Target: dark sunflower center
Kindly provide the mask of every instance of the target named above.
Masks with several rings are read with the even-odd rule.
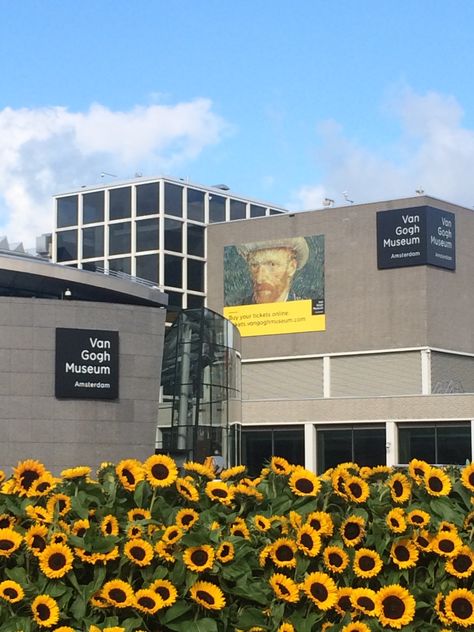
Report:
[[[84,527],[82,527],[78,529],[77,528],[76,535],[79,537],[83,537],[86,531],[86,528]]]
[[[289,595],[290,593],[286,586],[280,583],[278,583],[277,586],[279,590],[282,595]]]
[[[391,524],[394,528],[398,528],[400,526],[400,522],[396,518],[393,517],[391,518],[390,519]]]
[[[430,477],[428,480],[428,485],[431,490],[436,492],[440,492],[443,488],[442,480],[437,477]]]
[[[14,599],[18,597],[18,593],[15,589],[11,587],[7,587],[3,592],[4,595],[10,599]]]
[[[155,606],[155,602],[154,601],[151,597],[147,596],[143,596],[138,599],[138,603],[143,607],[147,609],[151,609]]]
[[[176,531],[170,531],[168,535],[168,540],[172,540],[176,538],[178,536],[178,532]]]
[[[359,565],[362,571],[368,571],[372,570],[375,566],[375,561],[372,557],[368,556],[365,555],[360,558]]]
[[[408,549],[404,546],[397,546],[395,549],[395,556],[399,561],[404,562],[409,560],[410,559],[410,555]]]
[[[196,595],[200,600],[205,602],[208,604],[213,605],[214,603],[214,599],[212,595],[207,592],[202,590],[198,590],[196,594]]]
[[[223,545],[223,546],[221,550],[221,556],[225,557],[229,555],[230,553],[230,547],[227,545]]]
[[[460,573],[466,572],[471,567],[472,563],[471,559],[468,555],[460,554],[453,561],[453,566],[456,571]]]
[[[329,560],[330,564],[336,567],[337,567],[341,566],[343,562],[342,558],[339,553],[333,552],[329,554]]]
[[[466,599],[462,597],[454,599],[451,606],[453,611],[457,618],[462,619],[468,619],[472,616],[473,612],[473,607],[471,603]]]
[[[133,474],[127,469],[125,467],[122,471],[122,476],[126,479],[128,484],[133,485],[135,481],[135,478]]]
[[[66,508],[66,501],[63,499],[59,499],[57,503],[59,513],[65,510]]]
[[[320,521],[317,519],[312,519],[310,522],[310,526],[317,531],[319,531],[320,530],[322,526]]]
[[[393,484],[393,490],[396,497],[398,497],[402,496],[403,492],[403,487],[402,483],[398,480],[396,480]]]
[[[468,479],[469,484],[474,486],[474,471],[473,471],[469,474]]]
[[[154,478],[158,480],[165,480],[169,475],[169,469],[163,464],[156,464],[151,467],[151,472]]]
[[[50,488],[50,483],[46,482],[41,482],[43,483],[39,483],[37,487],[36,488],[39,493],[43,492]]]
[[[209,556],[207,552],[203,550],[196,550],[198,551],[194,551],[191,555],[191,561],[197,566],[201,566],[205,565],[208,561],[209,560]]]
[[[189,525],[193,520],[193,515],[189,514],[188,515],[184,515],[181,520],[182,525],[185,526]]]
[[[109,595],[110,599],[116,602],[117,603],[122,603],[126,601],[127,597],[125,591],[119,588],[114,588],[110,590]]]
[[[131,547],[130,551],[134,559],[141,561],[145,558],[146,554],[145,550],[142,547],[138,546],[133,546],[135,547]]]
[[[423,517],[420,515],[417,514],[413,515],[411,519],[413,524],[422,524],[424,521]]]
[[[57,552],[52,554],[49,558],[49,567],[54,571],[60,570],[61,569],[65,566],[66,562],[66,558],[65,558],[64,554],[60,553],[61,552]]]
[[[228,495],[227,491],[224,489],[218,488],[212,490],[212,495],[213,495],[218,498],[226,498]]]
[[[328,595],[328,591],[324,585],[320,583],[314,583],[311,587],[310,591],[314,598],[319,601],[323,602],[327,599]]]
[[[351,604],[350,597],[346,595],[341,597],[338,602],[339,607],[345,611],[349,610],[351,608]]]
[[[295,483],[295,486],[298,491],[302,493],[310,493],[314,490],[314,486],[313,482],[308,479],[304,478],[298,478]]]
[[[159,587],[155,588],[155,592],[165,601],[169,598],[170,594],[169,588],[162,586]]]
[[[2,518],[4,519],[0,519],[0,528],[8,528],[10,525],[10,520],[7,518]]]
[[[31,470],[26,470],[22,474],[20,478],[22,487],[27,490],[31,487],[32,483],[40,477],[38,472]]]
[[[368,597],[367,596],[363,596],[359,598],[358,597],[357,602],[361,608],[363,608],[368,611],[370,611],[374,610],[375,606],[374,602]]]
[[[307,548],[311,549],[313,545],[313,540],[310,534],[306,533],[303,533],[300,540],[302,545]]]
[[[280,561],[289,561],[293,560],[294,554],[293,556],[293,551],[289,546],[285,545],[280,545],[276,551],[276,558]]]
[[[245,533],[239,528],[237,528],[233,530],[233,535],[236,536],[245,537]]]
[[[110,535],[111,534],[113,530],[113,526],[111,522],[108,522],[105,526],[105,530],[108,535]]]
[[[419,477],[423,477],[424,472],[423,471],[423,470],[419,468],[415,468],[414,471],[415,475]]]
[[[441,551],[448,553],[453,551],[455,547],[455,545],[453,541],[446,539],[441,539],[439,542],[439,547]]]
[[[356,539],[360,534],[360,525],[354,522],[350,522],[345,525],[344,530],[344,534],[346,538],[346,539],[351,540]]]
[[[37,607],[37,612],[38,618],[42,621],[46,621],[49,619],[51,611],[47,604],[39,604]]]
[[[359,483],[352,483],[348,486],[352,494],[355,498],[359,498],[362,494],[362,489]]]
[[[1,540],[0,541],[0,550],[7,551],[13,548],[14,546],[14,544],[12,540],[7,539],[3,539]]]
[[[405,606],[403,602],[399,597],[393,595],[384,599],[382,605],[385,617],[395,620],[402,618],[405,611]]]
[[[429,545],[429,541],[425,538],[423,536],[419,536],[417,539],[417,543],[418,543],[420,547],[425,548]]]

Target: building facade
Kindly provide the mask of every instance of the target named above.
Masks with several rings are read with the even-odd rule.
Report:
[[[242,458],[254,472],[274,453],[319,472],[340,462],[355,461],[364,465],[407,463],[414,456],[435,463],[462,463],[473,458],[474,428],[474,254],[474,211],[425,196],[290,214],[209,226],[208,233],[207,301],[210,308],[227,316],[238,326],[242,337]],[[268,255],[271,248],[285,252],[294,243],[291,294],[282,302],[264,301],[265,282],[255,280],[263,266],[278,266]]]

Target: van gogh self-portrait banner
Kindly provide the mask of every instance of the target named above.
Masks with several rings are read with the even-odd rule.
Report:
[[[324,277],[324,235],[315,235],[250,242],[224,248],[224,316],[233,322],[239,329],[242,336],[254,336],[276,334],[296,333],[325,330]]]

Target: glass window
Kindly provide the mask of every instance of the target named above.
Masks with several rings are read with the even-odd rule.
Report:
[[[279,456],[288,460],[291,464],[300,465],[304,465],[304,429],[300,426],[289,428],[282,428],[266,430],[254,430],[242,428],[242,461],[246,465],[251,476],[257,475],[265,464],[269,461],[272,456]]]
[[[155,214],[159,213],[159,182],[151,183],[136,186],[136,216]]]
[[[197,291],[204,292],[204,262],[191,259],[187,259],[187,288],[191,290]]]
[[[136,222],[136,251],[158,250],[159,246],[159,222],[158,218],[142,220]]]
[[[128,253],[131,249],[131,222],[122,222],[124,223],[110,224],[109,227],[109,254],[113,255],[116,254]]]
[[[70,196],[57,199],[57,227],[60,228],[70,226],[77,225],[78,221],[78,195]]]
[[[398,430],[399,446],[399,463],[406,464],[413,458],[420,459],[432,464],[464,464],[467,460],[471,461],[471,439],[470,424],[440,424],[417,426],[399,426]]]
[[[180,288],[182,287],[182,264],[183,258],[172,255],[165,255],[165,259],[164,263],[165,269],[165,285]]]
[[[177,220],[165,219],[165,250],[168,250],[178,252],[182,252],[182,233],[183,223]]]
[[[104,220],[104,191],[98,191],[94,192],[83,194],[83,223],[85,224],[105,221]]]
[[[83,237],[82,256],[83,258],[102,257],[104,256],[104,226],[96,226],[94,227],[83,229],[82,233]]]
[[[276,210],[274,209],[270,209],[270,215],[282,214],[284,212],[282,211]]]
[[[217,222],[221,222],[225,221],[225,204],[226,198],[213,194],[209,196],[209,222],[212,223]]]
[[[168,295],[168,307],[171,308],[177,308],[181,309],[182,305],[183,295],[180,293],[166,290],[166,294]]]
[[[78,234],[77,230],[69,230],[67,231],[62,231],[57,233],[57,261],[59,262],[77,259],[78,238]]]
[[[125,273],[129,275],[131,274],[131,257],[125,257],[123,258],[109,259],[109,270],[117,272],[121,272]]]
[[[199,308],[204,306],[204,297],[190,294],[188,294],[187,299],[187,307],[191,309],[194,308]]]
[[[332,428],[317,428],[317,456],[318,474],[343,462],[355,462],[361,466],[369,466],[382,465],[386,463],[386,439],[385,428],[379,426],[363,427],[344,427]]]
[[[123,188],[111,189],[109,192],[109,203],[110,207],[109,212],[109,216],[110,220],[113,220],[131,217],[131,187],[125,187]]]
[[[256,217],[265,216],[265,211],[267,210],[263,207],[255,205],[250,205],[250,216],[252,217]]]
[[[196,256],[204,257],[204,237],[205,231],[204,227],[192,224],[187,224],[187,253]]]
[[[246,215],[246,204],[243,202],[231,199],[230,202],[230,219],[233,220],[245,219]]]
[[[183,211],[182,199],[183,187],[179,186],[169,183],[165,183],[165,201],[164,208],[166,214],[182,217]]]
[[[192,189],[188,189],[187,194],[187,218],[195,221],[204,222],[204,199],[205,197],[204,192]]]
[[[96,260],[98,261],[93,261],[83,262],[82,265],[82,269],[85,270],[95,272],[99,268],[104,268],[104,261],[102,260]]]
[[[136,276],[145,279],[149,280],[155,283],[159,283],[159,259],[157,254],[152,254],[148,255],[136,256]]]

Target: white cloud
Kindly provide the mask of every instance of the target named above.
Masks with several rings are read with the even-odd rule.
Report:
[[[110,172],[125,178],[131,177],[137,170],[146,174],[171,173],[182,165],[197,158],[206,147],[220,142],[229,126],[212,111],[212,103],[204,98],[170,106],[157,104],[136,107],[126,112],[115,111],[95,103],[87,112],[73,112],[63,107],[54,107],[34,109],[5,109],[0,111],[0,234],[7,235],[10,241],[24,241],[25,247],[33,247],[36,235],[53,230],[53,212],[51,195],[85,185],[96,184],[102,171]]]
[[[427,194],[468,206],[474,205],[474,195],[471,182],[474,159],[474,130],[463,125],[463,110],[454,97],[432,92],[422,95],[405,88],[390,104],[390,112],[395,116],[401,130],[397,143],[381,145],[374,149],[348,137],[337,123],[329,121],[319,126],[318,166],[324,175],[319,182],[309,183],[295,192],[292,206],[306,209],[320,208],[324,197],[334,198],[337,204],[345,203],[343,192],[348,191],[350,198],[359,203],[415,195],[416,190],[421,186]]]

